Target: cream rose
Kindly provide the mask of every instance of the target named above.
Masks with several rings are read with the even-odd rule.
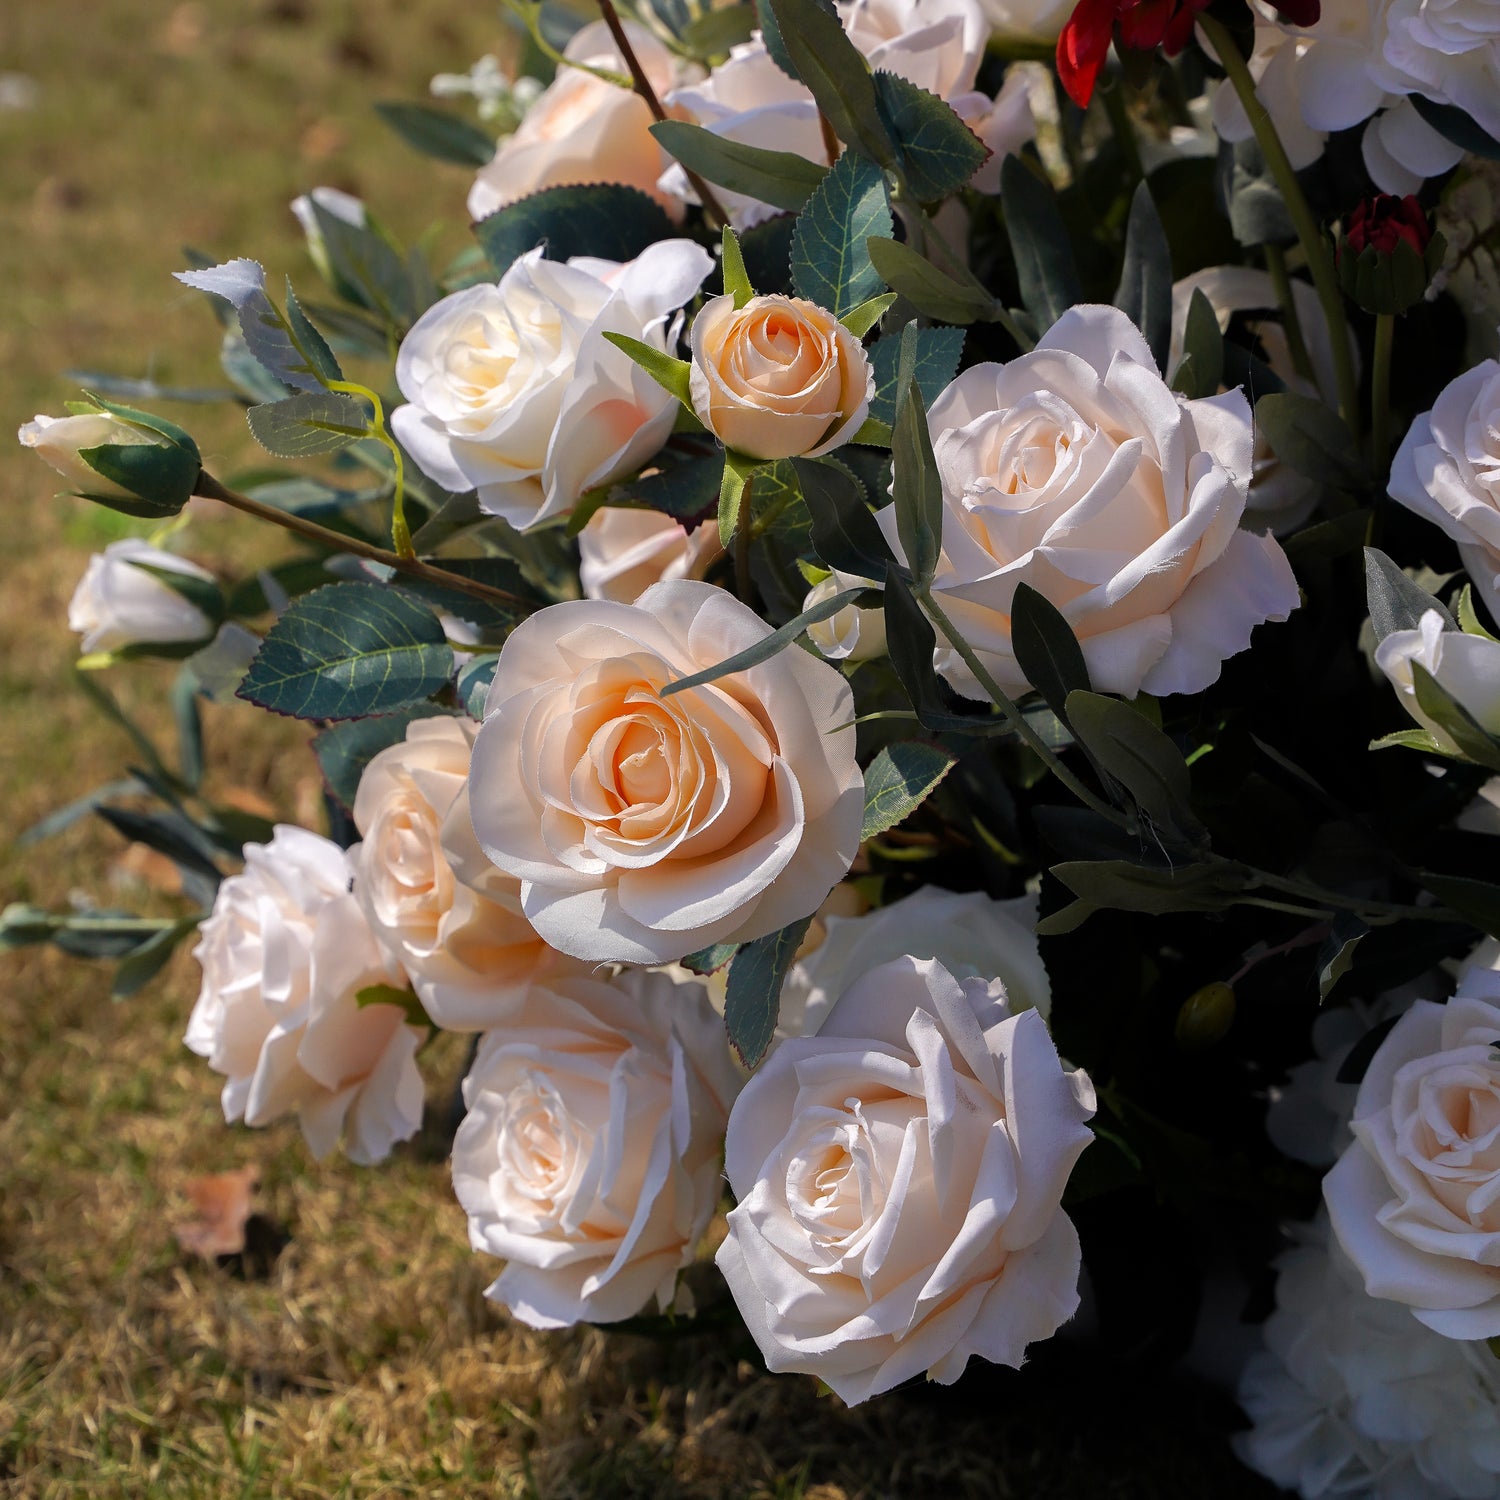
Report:
[[[84,653],[116,651],[137,644],[189,643],[209,640],[216,628],[202,610],[149,570],[155,569],[212,584],[213,576],[195,564],[137,538],[123,538],[107,545],[103,554],[94,554],[69,602],[68,627],[81,635]]]
[[[134,498],[134,492],[106,478],[91,467],[81,455],[83,451],[104,446],[168,445],[163,436],[99,411],[60,418],[39,414],[18,429],[18,440],[22,446],[33,450],[80,493],[109,498]]]
[[[544,189],[571,184],[622,183],[650,195],[680,219],[682,200],[657,186],[667,159],[649,130],[655,119],[646,103],[628,87],[613,84],[579,68],[565,66],[529,108],[516,131],[500,143],[492,162],[481,168],[470,191],[467,206],[472,219],[480,219],[521,198]],[[627,69],[605,22],[587,24],[569,40],[563,55],[569,62],[623,74]],[[671,53],[642,27],[629,19],[623,23],[633,49],[659,99],[666,96],[678,80],[678,70]]]
[[[651,510],[605,507],[596,513],[578,535],[580,558],[580,579],[585,597],[632,603],[654,582],[677,578],[699,579],[722,553],[716,522],[712,518],[689,531],[669,516]]]
[[[1483,728],[1500,735],[1500,644],[1487,637],[1444,629],[1442,618],[1434,609],[1424,612],[1418,630],[1393,632],[1382,640],[1375,651],[1375,662],[1390,680],[1407,712],[1446,752],[1461,754],[1459,746],[1441,725],[1424,713],[1417,700],[1412,669],[1414,663],[1423,667]]]
[[[722,1028],[701,986],[675,984],[664,975],[632,970],[607,983],[575,976],[535,987],[498,1030],[487,1033],[462,1088],[468,1111],[453,1143],[453,1177],[456,1194],[468,1215],[472,1248],[509,1262],[486,1294],[533,1327],[558,1328],[584,1320],[610,1322],[636,1315],[654,1299],[663,1311],[673,1305],[679,1269],[690,1263],[720,1197],[720,1140],[738,1084]]]
[[[1290,566],[1275,540],[1239,529],[1251,474],[1253,441],[1248,403],[1239,391],[1196,401],[1182,400],[1167,387],[1139,330],[1114,308],[1086,305],[1065,312],[1032,351],[1006,364],[981,364],[962,372],[933,403],[928,418],[944,492],[942,552],[932,587],[944,612],[1007,694],[1027,688],[1010,643],[1010,612],[1016,583],[1027,582],[1060,610],[1078,636],[1095,688],[1124,696],[1198,692],[1217,679],[1224,659],[1247,648],[1254,625],[1286,618],[1299,600]],[[962,693],[983,699],[984,689],[951,647],[938,645],[936,669]],[[901,549],[892,506],[876,516],[893,549]]]
[[[1028,1344],[1050,1336],[1078,1308],[1079,1244],[1060,1200],[1072,1166],[1089,1140],[1094,1091],[1082,1073],[1065,1073],[1039,1013],[1008,1014],[1002,984],[956,979],[936,961],[905,958],[866,973],[836,1003],[817,1036],[784,1040],[749,1081],[729,1117],[726,1171],[738,1202],[716,1259],[770,1370],[815,1374],[852,1405],[922,1372],[943,1385],[957,1381],[971,1355],[1019,1367]]]
[[[419,718],[408,727],[404,741],[376,754],[363,772],[352,812],[362,838],[355,873],[355,892],[375,934],[406,971],[433,1022],[448,1029],[481,1030],[496,1024],[517,994],[540,973],[565,962],[544,943],[521,912],[519,882],[480,859],[477,884],[458,878],[454,862],[473,874],[473,836],[469,818],[467,788],[471,749],[478,725],[453,717]]]
[[[807,627],[808,639],[822,655],[831,660],[857,663],[886,654],[887,645],[883,610],[848,605],[829,618]],[[803,610],[808,610],[852,588],[864,586],[878,588],[874,581],[834,572],[813,586],[804,599]]]
[[[194,953],[203,969],[202,986],[187,1027],[186,1045],[228,1078],[221,1096],[226,1119],[260,1127],[294,1111],[313,1154],[320,1159],[332,1152],[342,1133],[349,1159],[367,1165],[388,1156],[394,1144],[413,1135],[421,1124],[423,1087],[414,1056],[424,1033],[406,1023],[404,1010],[394,1005],[359,1005],[358,990],[375,985],[403,986],[404,974],[383,954],[349,889],[352,861],[335,843],[302,829],[279,825],[269,845],[246,845],[244,872],[223,881]]]
[[[1500,615],[1500,362],[1488,359],[1454,380],[1440,394],[1432,410],[1413,421],[1393,460],[1388,487],[1391,497],[1433,523],[1458,544],[1460,555],[1477,592],[1494,615]]]
[[[1045,1018],[1050,1014],[1050,986],[1035,933],[1039,900],[1032,895],[1001,902],[982,892],[957,893],[926,885],[910,895],[858,916],[829,915],[823,942],[795,962],[782,989],[780,1024],[789,1034],[815,1035],[836,1000],[867,972],[905,956],[937,959],[954,977],[1002,981],[1011,1014],[1033,1007]]]
[[[849,441],[865,420],[874,391],[874,373],[861,343],[831,313],[806,299],[776,295],[754,297],[738,310],[727,294],[710,300],[696,316],[691,329],[692,363],[690,386],[693,408],[704,425],[729,448],[753,458],[766,460],[824,454]]]
[[[709,944],[758,938],[815,911],[857,852],[863,815],[863,778],[855,759],[852,693],[840,673],[804,651],[789,649],[754,667],[664,699],[660,687],[729,658],[771,632],[753,611],[710,584],[680,580],[653,584],[632,607],[604,601],[572,601],[541,610],[516,627],[503,647],[473,755],[470,789],[473,828],[488,858],[521,880],[523,910],[546,941],[581,960],[653,964],[672,961]]]
[[[678,311],[694,294],[713,264],[708,252],[684,239],[658,242],[628,264],[577,256],[566,263],[546,260],[540,247],[518,258],[497,284],[476,285],[447,297],[423,314],[402,343],[396,366],[397,382],[409,403],[392,412],[392,427],[421,470],[451,492],[477,491],[480,507],[522,529],[568,513],[584,491],[639,470],[670,435],[679,404],[603,334],[624,333],[665,351],[675,348],[681,321]]]
[[[981,0],[983,12],[996,38],[1017,42],[1054,43],[1076,6],[1076,0]]]
[[[1448,1338],[1474,1340],[1500,1336],[1500,1037],[1500,971],[1476,966],[1464,974],[1457,993],[1444,1006],[1421,1000],[1404,1014],[1375,1052],[1359,1089],[1351,1128],[1356,1137],[1324,1180],[1324,1194],[1336,1236],[1361,1274],[1367,1293],[1407,1305],[1419,1321]]]
[[[1376,33],[1378,53],[1370,69],[1372,75],[1395,93],[1418,93],[1436,102],[1457,107],[1492,137],[1500,137],[1500,11],[1491,0],[1388,0],[1372,8],[1378,18]]]

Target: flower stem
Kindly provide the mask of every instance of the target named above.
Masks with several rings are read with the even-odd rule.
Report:
[[[631,44],[612,0],[598,0],[602,16],[629,71],[635,92],[643,99],[657,123],[665,121],[668,117]],[[721,229],[730,223],[729,215],[704,180],[684,165],[684,170],[714,229]]]
[[[1315,375],[1304,339],[1286,263],[1285,252],[1280,245],[1268,243],[1263,247],[1268,273],[1272,281],[1283,316],[1283,328],[1287,338],[1289,350],[1296,372],[1309,382],[1315,382]]]
[[[484,601],[529,612],[535,606],[520,597],[425,562],[414,556],[406,556],[362,541],[228,489],[204,469],[199,476],[193,492],[198,496],[215,500],[337,552],[348,553],[381,563],[399,572]]]
[[[1384,481],[1389,468],[1390,418],[1390,378],[1395,319],[1393,313],[1376,314],[1371,378],[1371,448],[1375,478]]]
[[[1120,79],[1106,81],[1100,91],[1116,142],[1119,148],[1132,184],[1141,180],[1146,175],[1136,134],[1127,109],[1123,90],[1124,86]]]
[[[1003,690],[972,648],[962,637],[933,597],[930,587],[916,589],[916,597],[980,684],[990,696],[1010,727],[1056,777],[1082,802],[1094,812],[1120,827],[1129,828],[1130,822],[1124,814],[1094,794],[1061,760],[1024,717],[1014,702]]]
[[[400,447],[386,426],[382,401],[375,391],[358,383],[343,381],[327,382],[328,390],[354,395],[368,401],[373,409],[369,435],[386,447],[392,456],[394,480],[392,522],[392,547],[403,558],[415,558],[415,553],[404,509],[405,488],[404,473],[404,458]]]
[[[1295,226],[1329,332],[1337,380],[1339,413],[1357,436],[1359,418],[1357,385],[1349,343],[1346,315],[1328,238],[1312,213],[1269,113],[1257,95],[1254,79],[1229,30],[1206,11],[1198,16],[1198,24],[1222,64],[1249,120],[1257,142]]]
[[[750,569],[750,551],[752,538],[754,534],[751,499],[754,480],[753,471],[746,479],[741,493],[736,521],[734,545],[734,565],[737,597],[744,603],[753,607],[753,581]]]

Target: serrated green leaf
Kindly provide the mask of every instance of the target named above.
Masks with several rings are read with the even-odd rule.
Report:
[[[731,962],[739,948],[739,944],[725,943],[710,946],[687,955],[679,962],[692,973],[702,976],[707,976],[715,973]]]
[[[876,165],[851,152],[846,152],[829,172],[798,219],[792,243],[791,270],[797,294],[841,316],[881,292],[882,280],[870,258],[866,242],[872,237],[888,237],[894,227],[884,175]]]
[[[1166,369],[1172,329],[1172,274],[1171,251],[1150,190],[1144,180],[1137,184],[1129,213],[1122,271],[1113,301],[1143,333],[1160,370]]]
[[[307,392],[272,403],[250,407],[246,415],[251,432],[263,448],[280,458],[303,458],[337,452],[369,433],[367,408],[352,396],[326,392]]]
[[[888,237],[872,237],[866,244],[866,251],[881,280],[907,300],[922,314],[948,324],[964,325],[993,318],[998,308],[996,301],[980,289],[961,282],[941,271],[917,251]]]
[[[944,198],[964,187],[992,154],[947,103],[898,74],[878,70],[873,76],[877,110],[896,151],[896,167],[912,196],[924,204]]]
[[[1445,630],[1457,630],[1457,623],[1443,604],[1409,577],[1385,554],[1377,549],[1366,547],[1365,552],[1367,606],[1377,642],[1394,632],[1419,629],[1422,614],[1434,609],[1442,619]]]
[[[925,407],[929,407],[955,376],[962,354],[967,330],[961,327],[928,327],[916,329],[913,374]],[[875,378],[876,389],[870,405],[870,418],[889,424],[895,423],[900,335],[876,339],[867,351]]]
[[[459,115],[426,104],[402,101],[379,101],[374,106],[376,113],[413,149],[429,157],[470,168],[487,165],[496,152],[495,139]]]
[[[290,334],[318,378],[325,384],[343,380],[342,369],[322,335],[304,313],[297,299],[289,277],[286,282],[286,317]]]
[[[716,505],[721,485],[722,459],[716,454],[690,460],[617,486],[610,493],[610,499],[630,500],[646,508],[668,515],[685,524],[702,520]]]
[[[1070,239],[1052,188],[1025,165],[1018,156],[1008,156],[1001,167],[1001,196],[1006,228],[1015,261],[1023,304],[1043,332],[1071,307],[1084,300]]]
[[[678,232],[660,205],[640,190],[619,184],[596,184],[584,186],[570,185],[544,189],[507,205],[474,225],[474,232],[496,277],[502,276],[519,256],[543,244],[548,258],[561,260],[581,254],[625,262],[636,257],[655,242],[673,238]]]
[[[745,1065],[753,1068],[764,1056],[774,1035],[779,1012],[781,989],[788,970],[813,920],[810,915],[740,947],[730,964],[726,989],[725,1022],[731,1044]]]
[[[1069,694],[1075,691],[1091,692],[1088,669],[1078,640],[1062,614],[1050,601],[1029,585],[1020,582],[1016,588],[1011,607],[1011,639],[1017,662],[1028,681],[1055,713],[1066,721],[1066,704]]]
[[[865,772],[865,806],[861,840],[869,839],[894,827],[911,814],[941,782],[956,763],[957,757],[941,746],[923,741],[902,741],[883,747]]]
[[[308,201],[335,282],[355,300],[393,327],[408,325],[416,315],[410,275],[401,255],[376,228],[369,224],[356,224],[328,211],[313,195]]]
[[[793,153],[769,150],[730,140],[700,126],[681,121],[665,120],[650,127],[659,144],[684,167],[711,183],[786,212],[800,212],[826,175],[828,168]]]
[[[367,583],[341,583],[323,587],[295,601],[268,633],[236,695],[278,713],[301,718],[340,720],[390,712],[425,700],[446,685],[452,669],[452,654],[441,625],[432,611],[399,591]]]

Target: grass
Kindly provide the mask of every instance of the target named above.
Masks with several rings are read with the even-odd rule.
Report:
[[[214,1076],[179,1042],[197,978],[186,953],[134,1001],[111,1004],[103,969],[33,949],[0,962],[0,1496],[72,1496],[740,1496],[811,1500],[881,1496],[1158,1497],[1265,1494],[1231,1459],[1221,1437],[1228,1407],[1192,1387],[1161,1386],[1090,1359],[1044,1357],[1026,1377],[982,1370],[952,1395],[915,1390],[849,1413],[806,1379],[769,1379],[742,1345],[713,1336],[661,1343],[588,1331],[543,1336],[511,1323],[481,1297],[494,1266],[470,1254],[436,1139],[423,1138],[379,1170],[311,1164],[292,1125],[253,1133],[223,1127]],[[90,819],[41,848],[14,849],[15,836],[44,813],[120,773],[130,746],[72,687],[65,603],[89,553],[132,526],[105,510],[54,498],[48,472],[8,442],[19,423],[74,394],[62,370],[86,367],[181,384],[218,383],[215,330],[202,299],[171,282],[184,244],[310,276],[287,200],[319,181],[361,193],[404,238],[442,218],[444,243],[463,243],[465,173],[414,159],[370,115],[375,98],[420,96],[431,73],[463,67],[501,38],[489,5],[380,0],[220,0],[214,4],[27,0],[0,8],[0,68],[38,82],[36,107],[0,117],[0,496],[6,508],[6,557],[0,576],[0,898],[63,905],[71,892],[171,912],[146,863]],[[319,782],[296,724],[223,708],[208,716],[212,789],[315,825]],[[258,1204],[291,1238],[266,1279],[247,1279],[179,1252],[169,1226],[190,1215],[182,1184],[197,1174],[253,1165],[262,1172]],[[162,408],[195,432],[213,468],[254,460],[240,415],[216,406]],[[190,532],[194,554],[240,576],[265,544],[242,526],[205,513]],[[162,669],[117,669],[109,685],[163,734]]]

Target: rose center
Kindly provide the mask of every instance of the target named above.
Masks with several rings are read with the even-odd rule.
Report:
[[[501,1166],[512,1191],[542,1207],[549,1207],[563,1194],[574,1175],[577,1162],[589,1149],[592,1134],[571,1112],[553,1084],[536,1072],[528,1072],[523,1082],[509,1093],[497,1135]]]

